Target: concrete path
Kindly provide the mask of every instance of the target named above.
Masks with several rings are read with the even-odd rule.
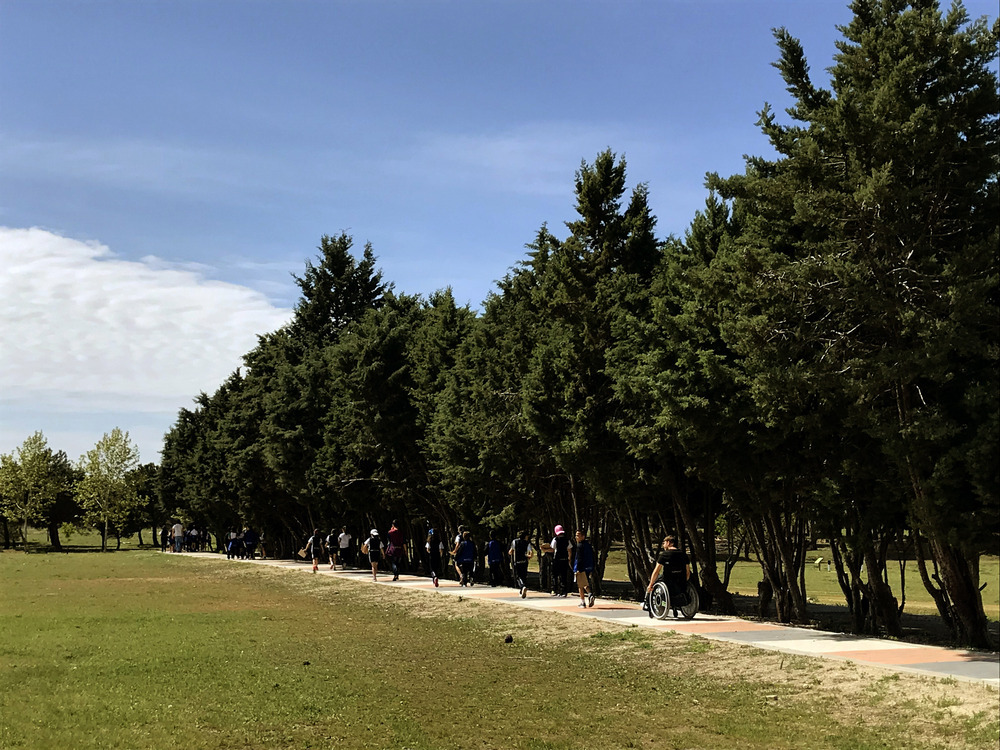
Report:
[[[428,578],[402,574],[399,581],[392,582],[392,574],[380,574],[376,585],[424,591],[441,595],[462,596],[469,599],[486,599],[514,606],[557,612],[569,616],[586,617],[646,628],[699,636],[707,639],[739,643],[779,652],[844,660],[904,672],[984,683],[1000,688],[1000,654],[923,645],[744,620],[734,617],[700,614],[690,621],[670,618],[662,621],[650,618],[638,602],[598,599],[592,608],[580,609],[578,595],[562,598],[531,590],[523,600],[515,589],[481,585],[462,587],[455,581],[442,579],[437,589]],[[232,564],[239,563],[265,565],[311,572],[311,564],[286,560],[227,561],[223,555],[207,553],[186,553],[186,556],[215,559]],[[371,570],[330,570],[328,565],[321,565],[319,574],[372,583]]]

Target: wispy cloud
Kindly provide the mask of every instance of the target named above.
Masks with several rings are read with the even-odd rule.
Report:
[[[203,147],[191,144],[137,139],[105,139],[70,136],[55,138],[20,137],[9,133],[0,133],[0,169],[8,175],[61,183],[75,183],[94,188],[134,191],[189,198],[211,198],[213,202],[242,202],[250,195],[283,193],[299,197],[310,195],[303,182],[304,176],[314,165],[303,158],[280,153],[275,148],[264,154],[259,149],[249,153],[234,147],[217,144]]]
[[[290,318],[290,311],[272,306],[263,294],[238,285],[207,280],[196,270],[175,267],[151,257],[140,262],[124,261],[102,244],[74,240],[39,228],[21,229],[0,227],[0,261],[5,271],[0,277],[0,410],[23,415],[27,407],[46,413],[97,413],[102,412],[173,413],[201,391],[211,392],[241,363],[241,356],[255,346],[257,335],[278,328]],[[7,431],[10,414],[2,420]]]
[[[410,152],[393,161],[386,161],[386,168],[395,169],[409,177],[436,185],[447,184],[461,188],[550,197],[564,197],[571,189],[571,178],[583,160],[591,161],[604,148],[618,150],[636,148],[648,153],[658,149],[656,141],[641,131],[616,125],[601,126],[572,124],[568,122],[530,123],[516,128],[484,133],[433,133],[417,139]]]

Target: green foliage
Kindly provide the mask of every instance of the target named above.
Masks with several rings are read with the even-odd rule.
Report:
[[[8,518],[21,521],[23,525],[23,537],[26,542],[28,524],[46,522],[49,514],[60,494],[68,490],[72,480],[68,459],[63,451],[56,453],[51,450],[42,432],[38,431],[24,441],[13,454],[0,454],[0,512]]]
[[[104,527],[103,543],[106,548],[108,527],[112,526],[118,529],[126,529],[131,516],[142,503],[138,490],[140,481],[138,450],[127,433],[116,427],[110,433],[106,433],[91,450],[81,457],[79,467],[84,475],[75,488],[85,513],[85,522]]]
[[[804,48],[786,29],[776,30],[777,68],[792,102],[782,116],[764,104],[759,124],[775,155],[749,158],[743,175],[707,178],[711,193],[683,238],[657,239],[646,184],[627,191],[626,163],[609,150],[582,164],[574,179],[576,216],[561,239],[543,225],[478,316],[443,290],[424,298],[392,293],[368,245],[357,259],[349,236],[322,237],[319,258],[297,279],[302,295],[289,326],[264,336],[220,389],[181,412],[166,441],[159,485],[163,511],[177,511],[222,527],[250,522],[287,543],[319,526],[383,524],[401,515],[418,538],[427,525],[541,532],[557,523],[587,527],[606,546],[614,534],[625,544],[627,577],[641,590],[652,568],[649,551],[662,531],[677,531],[696,561],[699,580],[724,610],[733,606],[724,585],[734,560],[724,558],[714,532],[723,516],[748,539],[759,568],[762,611],[773,596],[781,620],[807,620],[806,549],[818,534],[829,540],[839,586],[859,629],[899,635],[901,595],[885,572],[892,546],[917,557],[919,570],[942,615],[964,642],[987,646],[977,560],[1000,542],[1000,430],[997,142],[1000,103],[995,69],[999,28],[968,20],[959,4],[943,13],[936,2],[856,1],[824,88],[811,78]]]
[[[712,182],[740,211],[745,225],[732,254],[738,314],[727,336],[748,366],[749,389],[767,424],[797,435],[815,458],[799,453],[802,467],[817,466],[842,492],[873,491],[874,501],[856,509],[869,530],[899,498],[873,478],[907,488],[909,519],[929,538],[942,571],[942,613],[955,619],[969,641],[988,645],[973,568],[962,562],[996,547],[1000,525],[1000,486],[995,482],[996,462],[980,462],[995,446],[998,403],[997,187],[999,94],[992,64],[997,58],[998,29],[969,21],[959,5],[942,14],[936,3],[857,2],[831,71],[831,90],[817,89],[810,79],[801,45],[784,30],[775,32],[782,58],[777,65],[795,102],[787,112],[797,124],[783,126],[766,106],[760,124],[780,158],[750,160],[745,175]],[[821,457],[833,457],[837,471],[827,469]]]

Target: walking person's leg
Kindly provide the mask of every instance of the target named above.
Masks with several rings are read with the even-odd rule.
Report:
[[[516,579],[516,583],[522,598],[525,598],[527,593],[527,587],[526,583],[528,563],[524,562],[525,563],[516,563],[514,566]]]

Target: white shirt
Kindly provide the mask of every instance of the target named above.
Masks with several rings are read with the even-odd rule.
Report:
[[[349,533],[343,531],[338,537],[338,544],[341,549],[345,549],[349,548],[351,543],[352,537]]]

